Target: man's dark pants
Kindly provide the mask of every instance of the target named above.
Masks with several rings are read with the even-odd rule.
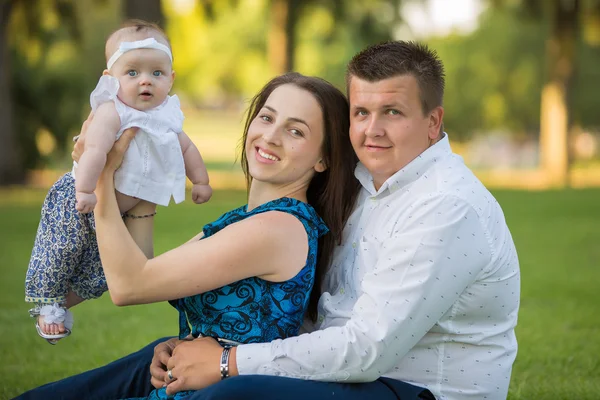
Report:
[[[250,375],[229,378],[205,389],[198,391],[185,399],[192,400],[224,400],[249,399],[272,400],[278,399],[297,400],[338,399],[350,400],[361,399],[400,400],[434,399],[428,391],[394,379],[381,378],[373,382],[356,384],[320,382],[270,376]],[[133,397],[147,396],[153,388],[150,384],[149,364],[153,356],[153,349],[159,343],[169,338],[163,338],[152,343],[139,351],[99,368],[39,387],[23,394],[14,400],[24,400],[112,400]]]

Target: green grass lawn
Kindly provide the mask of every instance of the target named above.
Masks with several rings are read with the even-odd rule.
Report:
[[[519,352],[513,372],[509,399],[600,399],[600,296],[597,291],[600,278],[600,189],[550,192],[526,192],[498,191],[494,193],[503,207],[519,252],[522,275],[522,303],[517,331]],[[84,303],[74,308],[76,323],[73,336],[55,346],[50,346],[37,336],[23,299],[23,281],[39,216],[39,210],[45,191],[15,190],[0,193],[0,264],[2,271],[0,282],[0,332],[1,338],[0,399],[10,398],[27,389],[101,365],[138,349],[156,338],[177,333],[177,316],[167,303],[142,306],[119,308],[113,306],[106,293],[101,299]],[[244,203],[245,194],[241,192],[217,192],[208,204],[199,206],[189,203],[160,209],[157,217],[156,252],[160,253],[183,242],[199,231],[204,223],[211,221],[224,211]]]

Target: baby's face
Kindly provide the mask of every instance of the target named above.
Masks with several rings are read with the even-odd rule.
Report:
[[[174,79],[174,74],[169,56],[162,51],[154,49],[136,49],[124,53],[111,68],[109,74],[118,79],[120,84],[118,96],[121,101],[131,107],[143,111],[151,109],[158,106],[164,102],[172,86]]]

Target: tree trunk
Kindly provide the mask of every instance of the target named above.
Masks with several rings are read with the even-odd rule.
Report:
[[[162,28],[164,29],[165,21],[161,8],[161,0],[123,0],[123,14],[125,19],[140,19],[158,24]]]
[[[0,186],[18,183],[23,183],[25,174],[16,138],[15,128],[13,118],[13,100],[11,95],[10,82],[10,57],[8,41],[7,27],[11,10],[14,3],[13,1],[5,1],[0,6],[0,118]]]
[[[569,91],[574,71],[574,61],[578,27],[579,0],[561,0],[547,3],[552,8],[551,32],[546,44],[546,58],[548,71],[547,80],[542,90],[540,132],[540,157],[542,167],[548,175],[550,184],[557,187],[565,187],[568,183],[569,166],[568,135],[570,123],[570,116]]]
[[[272,0],[270,10],[271,17],[268,42],[268,55],[269,63],[273,72],[278,75],[293,70],[294,66],[294,53],[296,40],[295,27],[299,16],[300,0]]]
[[[286,56],[286,71],[290,71],[294,70],[295,66],[295,56],[294,58],[296,43],[296,23],[299,19],[300,5],[300,0],[288,0],[288,14],[286,22],[286,35],[287,39]]]

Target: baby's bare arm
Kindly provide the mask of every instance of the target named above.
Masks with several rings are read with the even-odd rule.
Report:
[[[76,192],[91,193],[95,190],[97,181],[104,166],[106,161],[106,156],[108,152],[112,147],[115,141],[116,135],[120,128],[120,119],[113,103],[107,102],[98,107],[87,129],[84,147],[84,151],[79,160],[76,172]]]
[[[182,151],[185,165],[186,175],[194,185],[195,184],[209,185],[209,180],[208,173],[202,158],[197,148],[188,136],[182,131],[178,136]]]

